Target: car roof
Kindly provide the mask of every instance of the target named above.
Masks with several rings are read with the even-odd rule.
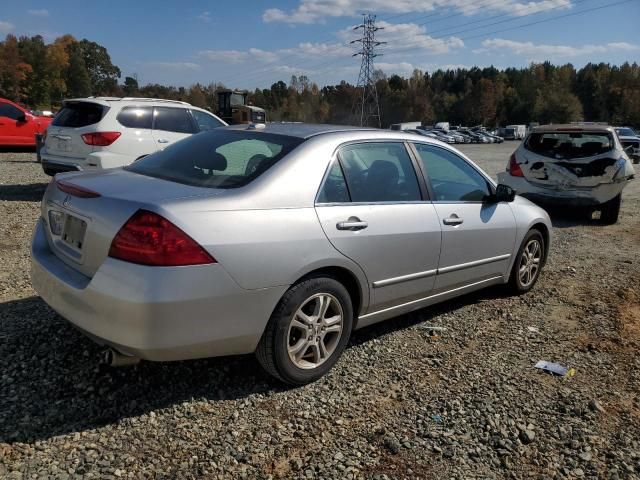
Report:
[[[153,98],[137,97],[85,97],[83,98],[77,98],[65,99],[62,103],[81,102],[88,102],[100,104],[108,107],[112,102],[119,102],[146,103],[175,104],[192,107],[192,105],[186,102],[175,100]]]
[[[583,124],[576,123],[572,124],[557,124],[543,125],[535,127],[532,130],[533,133],[547,132],[566,131],[572,131],[577,132],[581,131],[590,132],[598,132],[607,131],[612,132],[613,128],[605,124]]]
[[[380,129],[352,126],[324,124],[314,124],[291,122],[273,122],[271,123],[254,125],[248,124],[233,125],[225,128],[235,130],[245,130],[284,135],[305,139],[324,134],[353,131],[381,131]]]

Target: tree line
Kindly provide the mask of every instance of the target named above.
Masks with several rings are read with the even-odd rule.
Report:
[[[606,63],[588,64],[577,70],[572,64],[558,65],[546,62],[532,64],[525,68],[498,69],[494,67],[428,71],[415,70],[408,78],[377,71],[375,77],[383,127],[403,121],[421,121],[427,125],[441,120],[455,124],[497,126],[509,124],[556,123],[575,121],[601,121],[619,125],[640,126],[640,66],[636,63],[625,63],[619,66]],[[63,35],[47,45],[39,34],[33,37],[8,35],[0,44],[0,96],[39,109],[56,108],[64,98],[90,96],[137,96],[183,100],[200,107],[214,109],[217,103],[216,92],[225,86],[219,83],[181,87],[152,84],[140,86],[135,76],[127,76],[121,81],[121,70],[113,64],[106,48],[87,39],[77,40],[72,35]],[[268,111],[268,118],[272,120],[346,124],[354,122],[353,108],[362,91],[348,82],[320,87],[306,76],[292,76],[289,82],[279,81],[264,89],[257,88],[249,93],[249,102]]]

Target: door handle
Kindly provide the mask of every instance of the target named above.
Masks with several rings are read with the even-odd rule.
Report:
[[[335,227],[339,230],[345,230],[356,231],[364,229],[368,227],[368,223],[366,221],[362,221],[356,217],[351,217],[346,221],[338,222]]]
[[[446,225],[450,225],[455,226],[459,225],[463,223],[463,219],[458,217],[456,214],[452,214],[450,217],[446,218],[443,219],[443,223]]]
[[[163,144],[170,143],[170,141],[166,139],[158,139],[157,142]]]

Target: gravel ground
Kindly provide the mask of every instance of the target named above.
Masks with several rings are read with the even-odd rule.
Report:
[[[98,347],[69,326],[38,298],[30,285],[28,244],[46,182],[33,153],[0,152],[0,477],[7,478],[373,478],[640,478],[640,289],[640,184],[637,180],[626,188],[620,222],[611,226],[554,214],[555,240],[547,266],[533,292],[519,297],[506,297],[500,288],[489,289],[357,332],[341,360],[326,378],[303,388],[285,388],[264,375],[252,356],[159,364],[144,362],[134,368],[112,369],[97,367]],[[468,146],[463,149],[492,175],[503,169],[515,143],[490,146]],[[532,366],[540,359],[560,362],[576,369],[574,377],[555,377],[536,371]],[[447,327],[440,335],[432,335],[427,326]]]

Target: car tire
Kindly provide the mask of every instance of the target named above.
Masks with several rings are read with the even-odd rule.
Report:
[[[516,294],[522,294],[531,290],[538,280],[545,258],[545,244],[543,236],[540,231],[536,229],[532,229],[526,235],[519,249],[514,263],[511,272],[508,285],[511,291]]]
[[[353,326],[353,308],[350,296],[346,288],[334,278],[321,276],[304,279],[290,288],[283,296],[272,315],[255,352],[258,360],[266,372],[285,383],[293,385],[302,385],[316,381],[328,372],[337,361],[347,345]],[[337,317],[340,317],[340,332],[337,332]],[[318,314],[324,308],[324,315]]]
[[[605,203],[600,206],[601,216],[600,214],[600,219],[603,224],[609,225],[617,223],[619,215],[621,204],[621,194],[619,194],[611,200]]]

